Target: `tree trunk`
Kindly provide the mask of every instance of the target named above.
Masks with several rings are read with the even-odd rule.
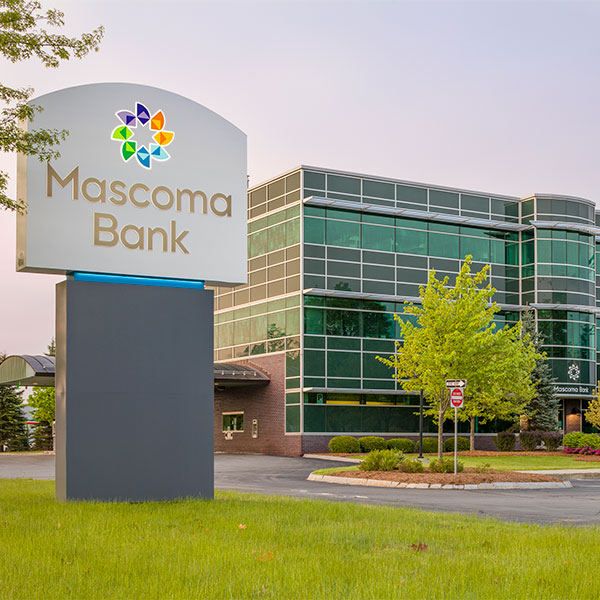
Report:
[[[445,410],[439,411],[438,418],[439,418],[438,423],[438,458],[442,459],[443,455],[443,429]]]
[[[470,451],[474,451],[475,449],[475,427],[476,417],[471,417],[470,422]]]

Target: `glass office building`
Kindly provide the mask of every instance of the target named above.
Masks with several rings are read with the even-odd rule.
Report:
[[[281,365],[271,377],[279,381],[281,418],[262,419],[262,431],[279,426],[281,435],[301,437],[301,450],[323,449],[332,435],[344,434],[412,437],[418,434],[417,397],[402,391],[390,371],[375,356],[391,354],[400,333],[393,317],[407,301],[418,301],[419,285],[426,283],[429,269],[453,281],[465,255],[473,255],[474,270],[491,264],[491,279],[501,311],[497,315],[498,324],[517,322],[526,307],[534,308],[563,407],[560,418],[563,429],[579,429],[583,424],[581,413],[591,396],[597,379],[596,316],[599,305],[596,275],[596,235],[600,235],[594,203],[587,199],[543,194],[519,198],[303,166],[248,190],[248,283],[235,288],[215,288],[215,361],[250,363],[258,367],[277,354]],[[490,423],[476,427],[482,440],[506,424]],[[236,398],[230,394],[227,407],[235,409]]]

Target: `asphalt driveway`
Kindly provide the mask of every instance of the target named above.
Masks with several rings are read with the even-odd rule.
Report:
[[[525,522],[570,524],[579,525],[600,523],[600,479],[572,480],[573,488],[567,489],[517,490],[431,490],[380,488],[342,485],[305,481],[312,470],[345,464],[321,460],[257,455],[231,455],[217,454],[215,458],[215,488],[265,494],[277,494],[296,497],[373,504],[410,506],[426,510],[457,512],[496,517],[504,520]],[[17,478],[54,479],[54,455],[0,455],[0,478]]]

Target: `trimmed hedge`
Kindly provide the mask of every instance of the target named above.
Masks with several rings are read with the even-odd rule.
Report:
[[[360,453],[360,446],[359,442],[356,438],[349,436],[337,436],[330,439],[328,445],[330,452],[335,453]]]
[[[437,438],[429,437],[424,437],[423,440],[423,453],[434,453],[438,452],[438,445]]]
[[[387,445],[389,449],[397,450],[402,452],[406,454],[415,452],[415,444],[414,440],[399,438],[387,440]]]
[[[366,436],[357,439],[360,446],[361,452],[370,452],[376,450],[385,450],[388,448],[386,440],[384,438],[376,436]]]
[[[557,450],[561,443],[562,437],[561,433],[555,432],[542,432],[542,439],[544,442],[547,450],[551,452]]]
[[[516,442],[516,435],[512,432],[499,432],[494,439],[494,443],[499,451],[505,451],[509,452],[514,450]]]
[[[588,447],[594,449],[600,449],[600,436],[597,434],[587,434],[579,432],[573,432],[565,435],[563,439],[563,446],[567,448],[579,448]]]
[[[413,459],[407,459],[401,462],[398,467],[400,471],[408,473],[423,473],[425,469],[423,463],[414,457]]]
[[[458,451],[470,451],[470,440],[466,438],[462,437],[458,437],[457,440]],[[454,452],[454,437],[446,439],[443,445],[444,452]]]
[[[536,431],[521,431],[519,435],[519,441],[522,448],[526,451],[531,451],[535,450],[540,443],[542,438],[542,432]]]

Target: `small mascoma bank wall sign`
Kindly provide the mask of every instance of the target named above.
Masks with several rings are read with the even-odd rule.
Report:
[[[198,280],[214,283],[246,283],[246,209],[247,167],[245,134],[225,119],[194,101],[159,88],[123,83],[102,83],[64,89],[37,98],[31,102],[43,109],[28,126],[32,128],[67,129],[70,135],[59,147],[60,158],[47,163],[23,156],[18,157],[18,198],[27,204],[27,213],[17,218],[17,271],[63,274],[75,271]]]

